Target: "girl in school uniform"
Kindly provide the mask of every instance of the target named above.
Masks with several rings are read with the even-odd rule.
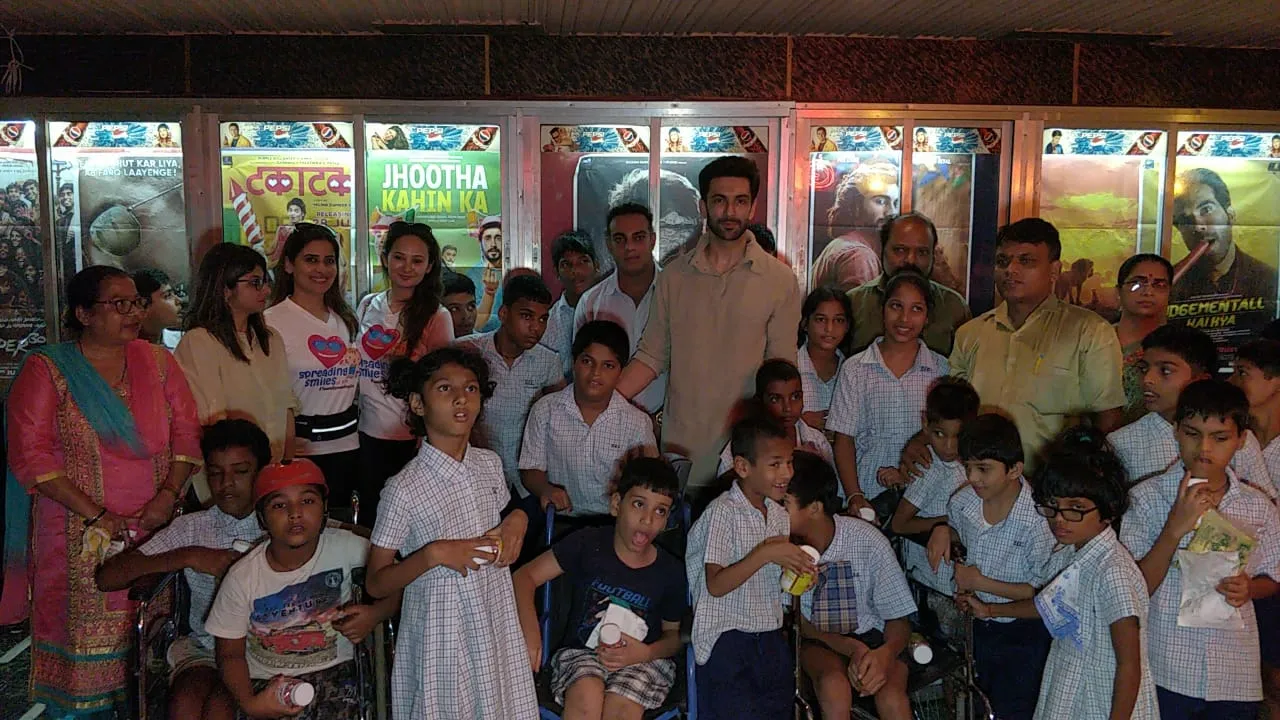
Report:
[[[847,356],[851,337],[850,326],[852,311],[849,297],[832,286],[817,287],[809,293],[802,306],[802,316],[798,332],[797,366],[801,375],[804,395],[803,406],[803,421],[813,428],[823,431],[837,382],[840,367]]]
[[[285,241],[272,292],[272,305],[263,313],[269,327],[281,336],[294,394],[299,405],[295,423],[295,453],[311,460],[321,469],[329,487],[329,507],[348,508],[360,474],[357,398],[359,351],[355,348],[356,318],[344,296],[338,277],[342,266],[339,241],[334,231],[325,225],[298,222]]]
[[[472,429],[491,390],[487,365],[477,353],[451,346],[431,352],[418,361],[398,359],[390,369],[389,390],[408,404],[407,422],[417,436],[424,437],[419,453],[386,485],[383,507],[372,532],[367,589],[379,598],[404,589],[402,616],[392,680],[392,713],[394,717],[505,718],[536,718],[539,712],[531,667],[518,618],[509,564],[518,558],[529,519],[517,508],[502,516],[511,499],[498,455],[468,444]]]
[[[1050,564],[1066,568],[1033,599],[1001,604],[982,603],[970,594],[963,599],[977,618],[1004,617],[1043,619],[1053,638],[1042,680],[1034,718],[1130,718],[1134,720],[1154,720],[1159,717],[1155,687],[1148,664],[1146,639],[1149,601],[1144,577],[1130,554],[1120,543],[1113,526],[1129,506],[1124,468],[1100,431],[1079,426],[1065,431],[1051,448],[1032,491],[1039,513],[1047,518],[1060,547]]]

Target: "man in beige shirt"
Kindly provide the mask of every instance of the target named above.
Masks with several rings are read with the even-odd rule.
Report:
[[[883,273],[877,278],[851,289],[848,293],[852,308],[852,346],[855,352],[864,349],[883,333],[883,287],[888,278],[903,269],[911,269],[928,278],[933,272],[938,239],[935,224],[923,214],[912,212],[892,217],[881,227],[882,261]],[[972,318],[970,310],[963,296],[951,288],[930,279],[934,307],[921,337],[930,349],[945,356],[951,352],[955,331]]]
[[[776,357],[796,362],[796,334],[800,319],[801,294],[796,278],[784,264],[761,249],[747,229],[759,190],[759,171],[750,159],[731,156],[714,160],[699,174],[700,208],[706,219],[706,231],[693,249],[678,256],[659,275],[656,296],[634,360],[627,367],[616,389],[630,399],[665,370],[669,375],[661,438],[664,450],[685,455],[694,461],[689,482],[695,493],[713,481],[719,453],[727,440],[730,415],[736,403],[752,394],[755,372],[764,360]]]
[[[952,374],[971,381],[986,408],[1000,408],[1016,421],[1030,469],[1046,443],[1065,427],[1078,423],[1083,415],[1096,414],[1096,424],[1105,433],[1118,428],[1125,400],[1121,376],[1123,363],[1116,332],[1095,312],[1061,302],[1054,294],[1055,281],[1061,270],[1059,233],[1052,224],[1037,218],[1028,218],[1004,227],[998,236],[995,263],[996,286],[1005,302],[959,328],[950,360]]]

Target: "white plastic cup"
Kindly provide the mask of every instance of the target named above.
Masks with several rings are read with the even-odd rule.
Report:
[[[931,647],[921,634],[913,633],[910,638],[908,646],[912,658],[918,665],[925,665],[931,662],[934,655]]]
[[[281,704],[294,707],[304,707],[310,704],[315,698],[315,689],[313,685],[307,682],[299,680],[290,680],[281,684],[278,689],[277,698]]]
[[[241,553],[247,553],[252,547],[251,543],[243,540],[235,540],[232,544],[232,550]]]
[[[607,646],[613,646],[618,644],[621,640],[622,633],[620,627],[614,623],[606,623],[601,626],[598,637],[600,644]]]
[[[500,545],[498,546],[482,546],[477,549],[479,550],[495,554],[495,556],[500,553]],[[472,558],[476,564],[482,566],[487,565],[491,562],[488,558],[481,556],[476,556]]]
[[[781,588],[783,592],[797,596],[804,594],[811,586],[815,578],[813,574],[800,575],[790,570],[784,570],[781,580]],[[810,556],[815,564],[820,560],[820,554],[814,547],[803,545],[799,548]]]
[[[864,520],[870,523],[874,523],[876,520],[876,513],[871,507],[863,507],[859,509],[859,516]]]

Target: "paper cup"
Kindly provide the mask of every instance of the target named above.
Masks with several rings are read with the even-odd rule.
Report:
[[[876,513],[872,508],[866,507],[859,508],[859,516],[864,520],[870,523],[874,523],[876,519]]]
[[[598,637],[600,644],[607,646],[617,645],[621,640],[622,633],[620,628],[617,624],[611,623],[606,623],[601,626]]]
[[[498,546],[483,546],[477,549],[496,554],[500,553],[500,545]],[[473,557],[473,559],[476,564],[483,566],[490,563],[490,559],[480,556]]]
[[[781,580],[781,587],[784,592],[797,596],[804,594],[812,585],[815,578],[813,574],[799,575],[790,570],[784,570]],[[821,554],[814,548],[804,544],[801,548],[817,564]]]

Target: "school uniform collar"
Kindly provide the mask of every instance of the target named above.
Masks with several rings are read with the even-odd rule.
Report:
[[[739,267],[743,267],[757,275],[765,274],[766,262],[771,258],[759,245],[751,231],[745,229],[743,234],[746,239],[746,245],[744,255],[739,264],[724,274],[728,274]],[[688,257],[688,269],[694,272],[711,275],[718,275],[715,271],[707,262],[704,251],[711,241],[711,235],[709,231],[704,230],[693,250]]]
[[[562,410],[584,424],[585,420],[574,396],[574,386],[571,384],[556,393],[556,401]],[[598,421],[619,411],[621,406],[629,403],[616,389],[611,395],[609,403],[597,418]]]
[[[1093,538],[1088,541],[1085,545],[1075,552],[1073,562],[1087,566],[1092,566],[1111,552],[1118,543],[1118,538],[1112,526],[1108,525]]]
[[[1001,302],[1001,304],[984,316],[994,320],[1002,329],[1012,332],[1023,330],[1033,325],[1039,317],[1044,316],[1047,323],[1052,316],[1060,312],[1065,304],[1052,292],[1048,297],[1027,316],[1021,328],[1015,328],[1009,316],[1007,301]]]
[[[1025,477],[1020,476],[1019,481],[1021,487],[1017,498],[1005,518],[999,522],[990,524],[990,529],[1000,528],[1010,523],[1028,524],[1042,520],[1035,508],[1035,503],[1030,486]],[[982,510],[983,502],[980,497],[976,507],[977,519],[985,523],[985,517]]]
[[[812,358],[808,355],[808,339],[798,350],[797,365],[800,369],[815,372],[812,362]],[[836,348],[835,352],[837,357],[837,365],[843,364],[845,358],[844,354],[840,348]],[[836,374],[838,377],[839,371],[838,366]]]
[[[473,447],[468,443],[464,452],[464,459],[460,462],[424,440],[419,449],[417,459],[425,465],[424,469],[428,474],[437,476],[468,472],[469,462],[473,454]]]
[[[740,486],[740,481],[735,479],[726,495],[729,501],[743,509],[747,510],[754,514],[757,510],[746,497]],[[777,512],[783,511],[782,506],[766,496],[764,502],[767,516],[763,519],[767,522],[769,516]]]
[[[918,338],[918,350],[913,364],[908,373],[920,369],[928,369],[937,373],[939,369],[934,353],[928,347],[923,340]],[[877,365],[889,371],[878,346],[883,342],[884,337],[880,336],[873,342],[863,354],[861,362],[865,364]]]

